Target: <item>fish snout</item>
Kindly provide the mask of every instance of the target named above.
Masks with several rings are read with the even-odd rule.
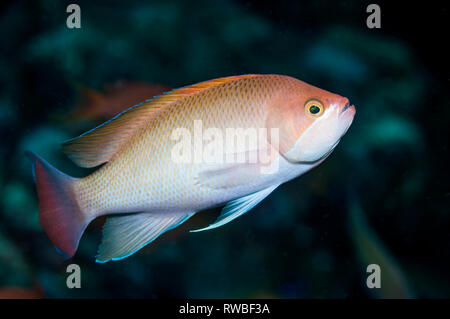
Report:
[[[346,134],[346,133],[353,121],[356,111],[355,106],[350,104],[349,100],[346,97],[343,101],[338,117],[338,125],[339,129],[341,132],[341,137]]]
[[[340,116],[342,116],[345,114],[352,117],[355,115],[356,111],[355,106],[350,104],[349,100],[347,99],[345,99],[345,103],[340,112]]]

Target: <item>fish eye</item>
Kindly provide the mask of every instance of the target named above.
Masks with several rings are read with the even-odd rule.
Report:
[[[305,109],[308,114],[315,117],[321,116],[324,110],[324,107],[322,103],[320,101],[313,99],[314,100],[309,100],[305,105]]]

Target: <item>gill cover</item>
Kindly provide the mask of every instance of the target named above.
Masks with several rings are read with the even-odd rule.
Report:
[[[315,162],[321,159],[330,153],[335,148],[344,132],[339,124],[339,118],[337,108],[333,105],[326,109],[323,114],[312,122],[302,133],[290,150],[283,154],[283,156],[292,162]]]

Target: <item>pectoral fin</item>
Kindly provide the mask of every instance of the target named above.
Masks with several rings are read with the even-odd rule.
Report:
[[[128,257],[145,246],[150,243],[163,233],[180,225],[195,213],[169,214],[164,214],[140,213],[134,214],[108,217],[103,229],[103,238],[96,259],[97,262],[102,263],[112,260],[119,260]]]
[[[277,164],[278,154],[267,150],[261,151],[256,150],[233,154],[235,155],[235,159],[241,158],[246,160],[242,162],[235,162],[227,163],[224,159],[224,163],[205,163],[203,171],[200,171],[196,177],[196,184],[215,189],[231,188],[242,185],[248,185],[257,180],[264,174],[271,174],[276,172],[277,166],[272,164]],[[262,162],[262,156],[269,156],[264,158]],[[254,159],[254,161],[249,161],[249,159]]]
[[[207,227],[201,229],[195,230],[191,230],[191,232],[197,232],[211,229],[219,227],[226,224],[231,221],[240,216],[244,214],[253,208],[279,186],[279,184],[275,185],[262,190],[240,198],[234,200],[228,203],[222,210],[221,214],[215,222]]]

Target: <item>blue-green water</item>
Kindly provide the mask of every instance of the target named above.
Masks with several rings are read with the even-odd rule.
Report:
[[[323,1],[278,5],[248,1],[77,1],[81,9],[81,29],[69,29],[66,25],[68,1],[12,1],[2,4],[0,19],[1,48],[0,55],[0,286],[42,287],[43,296],[49,298],[100,297],[179,297],[202,298],[230,297],[307,298],[384,297],[450,297],[449,249],[448,124],[448,80],[436,66],[437,61],[425,55],[420,42],[382,5],[383,23],[380,30],[367,28],[365,6],[357,1],[336,2],[331,8]],[[72,176],[86,176],[90,171],[75,167],[60,151],[60,143],[95,126],[96,120],[76,121],[66,117],[80,102],[79,86],[103,92],[105,84],[121,81],[137,81],[177,87],[218,77],[247,73],[272,73],[289,75],[349,98],[358,111],[351,128],[330,157],[311,172],[282,186],[249,213],[224,227],[203,233],[187,232],[214,220],[220,210],[211,210],[168,233],[131,257],[117,262],[96,265],[94,257],[101,239],[102,218],[93,222],[82,237],[78,253],[67,262],[57,253],[39,224],[37,198],[29,161],[24,152],[29,149]],[[380,290],[366,289],[366,266],[372,263],[380,264],[387,279]],[[81,265],[83,289],[68,289],[66,267],[70,263]],[[436,8],[438,17],[444,14]]]

